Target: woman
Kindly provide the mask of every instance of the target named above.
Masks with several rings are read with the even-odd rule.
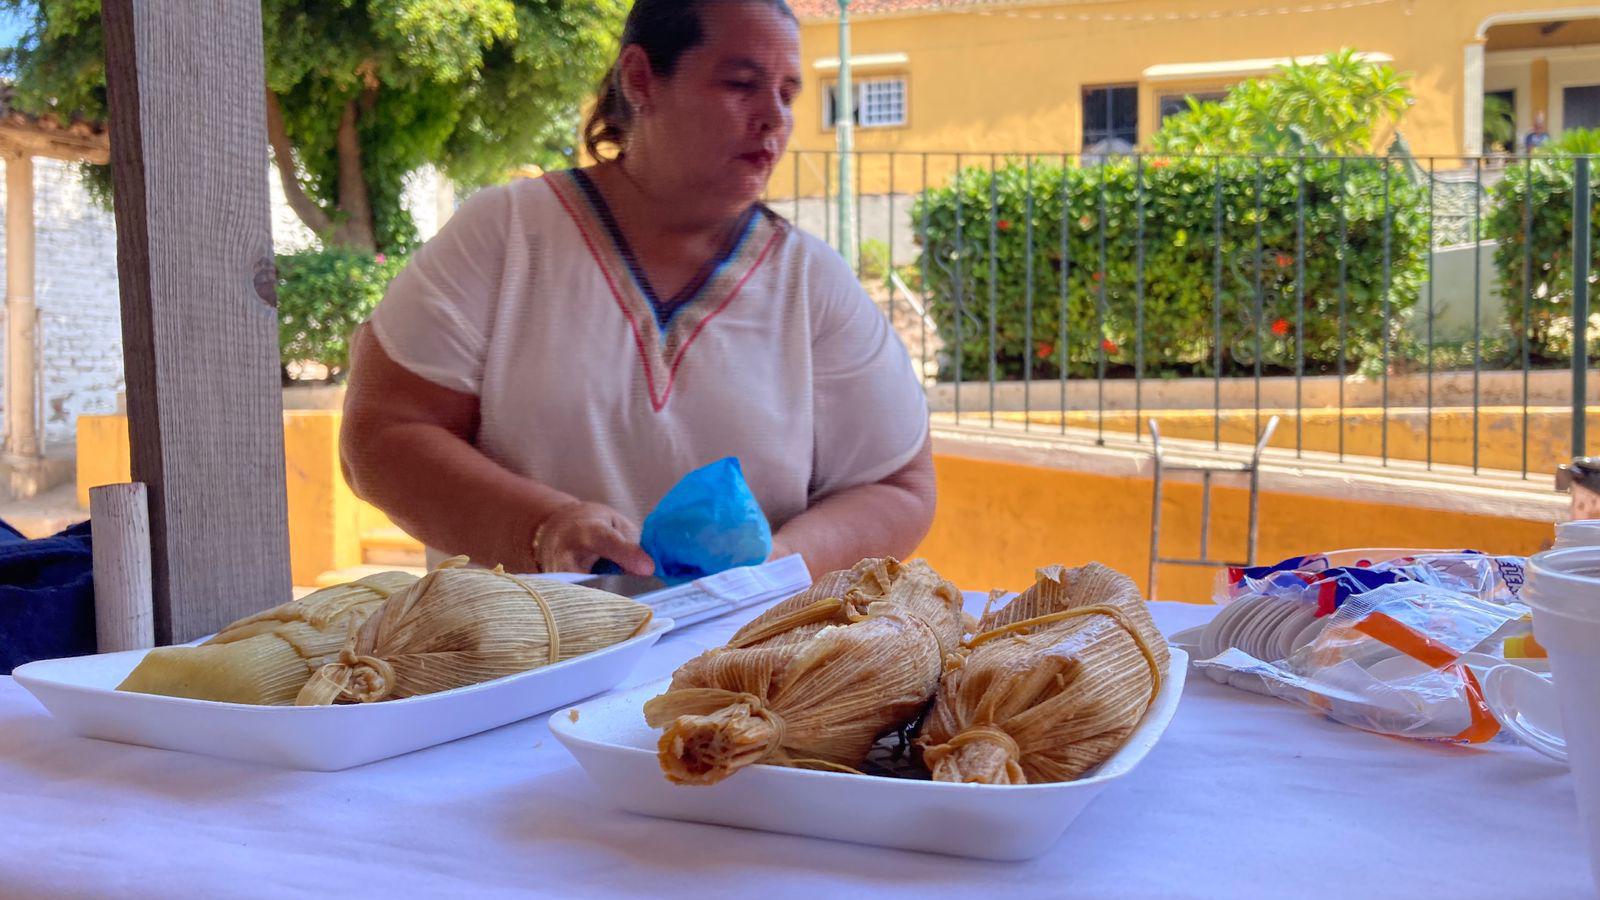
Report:
[[[902,345],[838,255],[757,201],[791,134],[793,101],[801,86],[797,20],[782,0],[637,0],[584,136],[595,166],[481,191],[464,204],[441,232],[416,254],[357,337],[341,442],[347,478],[358,493],[439,554],[463,554],[516,571],[588,571],[601,558],[646,575],[655,564],[639,547],[640,521],[685,473],[726,456],[737,457],[774,530],[774,557],[799,552],[814,573],[849,566],[867,555],[909,555],[930,527],[934,493],[926,401]]]

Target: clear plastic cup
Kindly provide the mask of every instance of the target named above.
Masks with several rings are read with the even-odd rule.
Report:
[[[1600,518],[1557,523],[1555,527],[1556,535],[1553,549],[1558,550],[1600,545]]]
[[[1559,698],[1569,758],[1575,782],[1579,812],[1589,840],[1590,859],[1596,885],[1600,889],[1600,545],[1550,551],[1531,557],[1525,598],[1532,610],[1535,636],[1548,653]]]

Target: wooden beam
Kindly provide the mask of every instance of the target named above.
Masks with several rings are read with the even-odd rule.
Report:
[[[74,162],[80,161],[103,165],[109,162],[109,140],[105,134],[78,135],[68,131],[39,126],[4,123],[0,125],[0,153],[52,158]]]
[[[5,379],[6,421],[4,449],[7,458],[22,462],[36,462],[42,454],[40,424],[37,420],[37,397],[38,317],[35,296],[34,184],[32,159],[26,156],[5,157],[6,209],[5,304],[6,308]]]
[[[165,0],[104,0],[103,9],[132,476],[148,485],[155,637],[162,644],[191,640],[290,596],[277,316],[268,201],[261,7],[255,0],[172,3]]]

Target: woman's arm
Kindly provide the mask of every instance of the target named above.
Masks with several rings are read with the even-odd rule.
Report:
[[[482,564],[504,564],[509,571],[532,572],[555,561],[587,570],[597,556],[609,557],[629,571],[652,572],[653,564],[638,546],[636,528],[606,507],[580,503],[576,498],[505,469],[478,451],[471,442],[478,428],[478,397],[436,385],[399,365],[386,352],[368,326],[361,327],[353,338],[351,375],[346,396],[341,434],[341,461],[347,482],[358,496],[384,510],[402,529],[430,546],[451,554],[465,554]],[[543,548],[537,560],[533,552],[536,534]]]
[[[802,553],[813,576],[851,567],[865,557],[889,554],[902,559],[909,557],[929,531],[934,514],[936,490],[930,436],[913,461],[882,481],[844,489],[818,502],[782,526],[774,537],[774,557],[795,553]]]

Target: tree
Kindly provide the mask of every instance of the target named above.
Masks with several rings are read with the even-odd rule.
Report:
[[[1390,66],[1364,61],[1351,50],[1341,50],[1313,64],[1290,63],[1266,78],[1247,80],[1231,88],[1222,101],[1200,102],[1190,97],[1188,109],[1166,119],[1154,136],[1154,147],[1160,153],[1291,154],[1305,150],[1320,153],[1358,155],[1378,150],[1377,141],[1392,131],[1414,99],[1405,76]]]
[[[520,165],[557,166],[572,158],[579,111],[614,52],[626,0],[263,0],[268,135],[285,193],[296,215],[327,244],[365,251],[403,251],[416,241],[415,228],[399,202],[406,175],[432,162],[463,187],[495,182]],[[14,77],[13,105],[33,113],[105,115],[104,59],[98,0],[0,0],[0,7],[29,23],[17,46],[2,51],[0,62]]]

